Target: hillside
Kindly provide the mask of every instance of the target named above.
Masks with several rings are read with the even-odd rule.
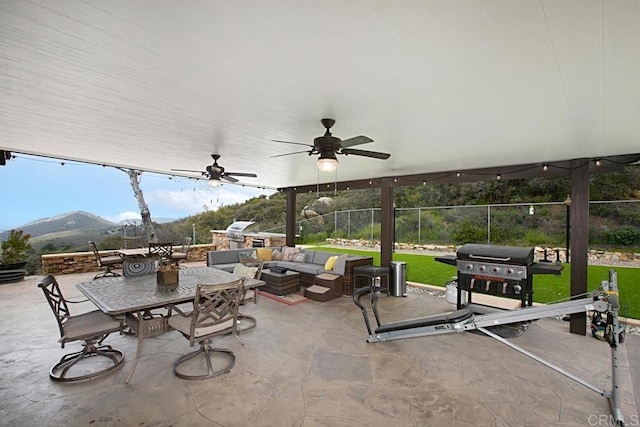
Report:
[[[25,233],[31,234],[32,238],[54,233],[69,232],[81,232],[87,230],[95,231],[96,230],[108,230],[116,227],[116,224],[96,215],[82,211],[75,211],[66,213],[52,217],[40,219],[26,224],[20,227]],[[7,237],[3,235],[0,238],[4,239]]]

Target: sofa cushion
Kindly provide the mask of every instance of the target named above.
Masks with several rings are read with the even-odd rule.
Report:
[[[238,251],[234,250],[222,250],[220,251],[208,251],[207,256],[207,260],[209,267],[217,264],[239,263]]]
[[[281,261],[284,259],[284,255],[282,251],[276,250],[275,249],[272,253],[271,258],[272,261]]]
[[[283,261],[291,261],[291,262],[295,261],[295,256],[300,252],[300,248],[294,247],[284,247],[283,252],[284,256]]]
[[[346,266],[346,262],[348,255],[346,254],[341,254],[336,260],[333,269],[331,272],[335,274],[344,275],[345,273]]]
[[[323,272],[324,270],[324,266],[322,265],[307,263],[293,263],[295,264],[293,268],[292,269],[296,271],[301,273],[305,273],[314,275],[314,276]]]
[[[273,250],[269,248],[259,248],[256,250],[257,254],[257,259],[261,261],[271,261],[272,257]]]
[[[253,259],[253,260],[257,259],[257,253],[256,249],[239,249],[237,250],[238,254],[238,259],[242,262],[243,257],[244,258]]]
[[[306,254],[304,253],[299,253],[297,254],[296,254],[293,261],[297,263],[304,263],[307,261],[306,258]]]
[[[312,262],[312,263],[324,265],[330,257],[335,256],[337,256],[337,254],[329,252],[321,251],[313,251],[313,258],[308,258],[308,262]]]
[[[303,264],[293,262],[291,261],[277,261],[275,264],[280,267],[284,267],[290,270],[296,271],[296,267],[301,265]]]

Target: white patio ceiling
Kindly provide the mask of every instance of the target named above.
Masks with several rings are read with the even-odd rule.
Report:
[[[302,154],[274,158],[270,157],[305,148],[271,142],[275,139],[309,143],[322,134],[321,117],[336,118],[333,134],[344,139],[363,134],[375,141],[355,148],[392,153],[389,160],[339,156],[338,181],[640,153],[640,2],[615,0],[531,1],[421,1],[349,0],[319,1],[52,0],[0,1],[0,149],[168,173],[173,168],[202,170],[211,162],[210,153],[222,154],[219,163],[231,172],[256,172],[258,179],[244,178],[241,183],[270,188],[331,182],[337,177],[331,173],[318,175],[314,159]]]

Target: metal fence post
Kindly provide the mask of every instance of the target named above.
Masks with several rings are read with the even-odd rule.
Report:
[[[370,235],[370,240],[373,241],[374,233],[374,211],[372,207],[371,209],[371,218]]]
[[[421,208],[418,208],[417,213],[418,211],[418,244],[421,244]]]
[[[487,207],[487,240],[488,244],[491,244],[491,207],[489,204]]]

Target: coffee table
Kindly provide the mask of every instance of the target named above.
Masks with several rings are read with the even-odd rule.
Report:
[[[266,291],[279,296],[300,292],[300,273],[288,270],[284,273],[279,273],[273,272],[269,269],[262,270],[261,278],[266,284],[259,288],[263,291]]]

